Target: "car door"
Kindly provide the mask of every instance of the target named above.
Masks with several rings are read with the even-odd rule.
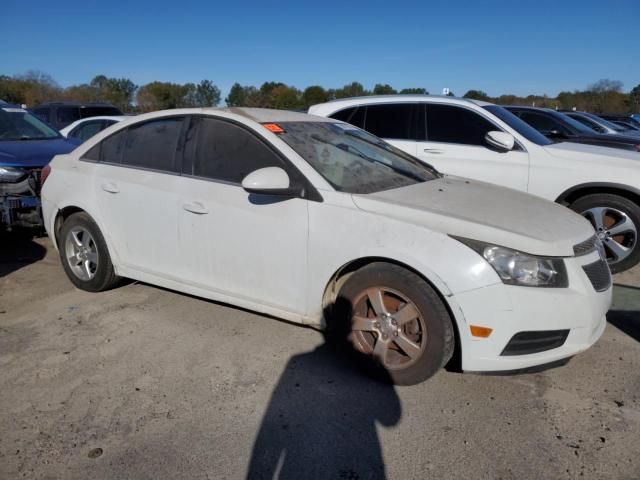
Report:
[[[179,177],[181,154],[178,147],[185,116],[174,116],[155,119],[135,124],[108,137],[100,143],[99,161],[95,168],[94,184],[102,222],[114,248],[124,266],[145,272],[165,276],[172,276],[181,260],[178,241],[178,206],[177,181]]]
[[[242,179],[249,173],[263,167],[277,166],[287,170],[292,183],[298,181],[299,173],[266,140],[244,125],[222,118],[205,116],[193,118],[186,135],[185,156],[179,192],[181,209],[179,215],[180,250],[186,257],[181,269],[182,275],[195,285],[222,293],[297,312],[304,313],[307,272],[308,200],[296,198],[249,194],[241,186]]]
[[[451,104],[428,103],[426,107],[426,141],[418,142],[416,156],[420,159],[434,166],[443,173],[471,178],[520,190],[527,191],[529,171],[529,157],[523,146],[516,141],[513,149],[507,152],[497,150],[489,147],[485,140],[486,133],[490,131],[502,131],[502,129],[483,115],[467,107]]]

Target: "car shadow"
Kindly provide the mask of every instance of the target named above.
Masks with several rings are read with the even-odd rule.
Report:
[[[41,260],[45,257],[47,251],[45,247],[34,241],[35,236],[33,232],[26,230],[16,230],[11,232],[0,232],[0,278],[1,278],[26,266]]]
[[[377,430],[377,424],[387,427],[395,425],[400,421],[402,412],[400,401],[386,369],[376,369],[376,380],[372,379],[356,366],[359,362],[354,353],[345,342],[328,341],[311,351],[293,356],[286,365],[273,391],[254,444],[247,474],[248,479],[373,479],[386,479],[386,471]]]
[[[640,311],[628,310],[610,310],[607,314],[607,321],[611,324],[637,341],[640,342]]]

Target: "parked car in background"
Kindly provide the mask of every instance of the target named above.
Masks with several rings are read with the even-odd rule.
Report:
[[[59,133],[19,106],[2,103],[0,107],[0,229],[11,229],[15,227],[42,227],[39,197],[43,167],[56,155],[70,152],[78,145],[77,141],[64,139]]]
[[[98,116],[118,116],[123,115],[123,112],[113,105],[106,103],[84,103],[68,101],[64,102],[51,102],[42,104],[35,107],[31,110],[33,114],[50,125],[59,130],[80,119]]]
[[[612,120],[613,123],[622,127],[627,130],[640,131],[640,127],[637,126],[629,122],[625,121]]]
[[[588,218],[604,243],[610,267],[615,272],[626,270],[639,262],[638,231],[640,223],[640,157],[637,152],[566,142],[554,143],[505,108],[485,102],[457,98],[419,95],[393,95],[342,99],[310,107],[309,113],[343,120],[385,139],[395,146],[446,173],[468,177],[528,192],[567,206]]]
[[[551,109],[519,106],[503,106],[517,116],[551,140],[556,141],[566,141],[576,143],[581,143],[635,151],[640,152],[640,138],[620,135],[600,134],[563,113]]]
[[[347,342],[368,368],[401,385],[424,381],[449,361],[457,344],[464,371],[510,370],[567,358],[591,346],[603,332],[611,299],[611,279],[599,239],[588,222],[566,208],[526,194],[472,180],[448,177],[368,133],[340,121],[285,111],[235,108],[231,109],[180,109],[142,115],[97,134],[72,153],[55,157],[43,189],[43,209],[47,230],[59,252],[63,267],[73,285],[91,292],[115,287],[120,275],[318,327],[328,325],[330,334],[340,342]]]
[[[71,138],[76,138],[82,142],[87,140],[99,132],[114,124],[129,118],[125,116],[98,116],[81,119],[74,122],[61,130],[59,131],[64,137]]]
[[[614,123],[587,112],[561,111],[564,113],[583,124],[599,133],[619,135],[631,135],[640,137],[640,134],[636,134],[635,132],[631,132],[620,126]]]
[[[633,117],[633,115],[625,114],[627,115],[621,114],[603,114],[598,116],[604,119],[615,122],[621,122],[629,124],[637,128],[640,128],[640,120]]]

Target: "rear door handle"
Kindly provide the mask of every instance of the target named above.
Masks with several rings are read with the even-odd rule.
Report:
[[[440,154],[444,153],[444,150],[436,148],[425,148],[424,151],[425,153],[436,154]]]
[[[107,182],[109,183],[102,184],[101,187],[105,192],[112,193],[119,193],[119,190],[116,184],[112,182]]]
[[[199,202],[194,202],[190,203],[187,203],[183,204],[183,209],[189,212],[200,215],[209,213],[208,212],[208,210],[204,205]]]

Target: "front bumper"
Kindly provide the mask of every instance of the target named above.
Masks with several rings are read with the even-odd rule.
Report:
[[[606,327],[606,314],[611,303],[612,287],[598,293],[582,267],[597,262],[600,258],[596,251],[587,255],[565,259],[569,281],[569,288],[554,289],[525,287],[497,284],[456,294],[451,299],[459,309],[457,317],[461,343],[462,369],[466,371],[497,371],[522,369],[553,362],[572,356],[587,349],[599,339]],[[534,353],[504,355],[505,349],[515,335],[526,332],[561,331],[569,330],[566,340],[559,346]],[[472,337],[469,325],[477,325],[494,329],[488,338]]]

